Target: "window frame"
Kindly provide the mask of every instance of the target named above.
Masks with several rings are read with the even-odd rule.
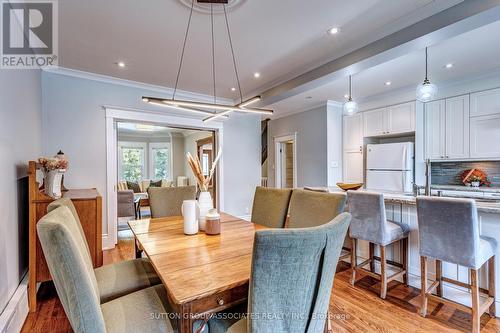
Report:
[[[146,166],[147,160],[146,162],[147,144],[143,142],[121,141],[118,141],[118,176],[120,181],[127,181],[123,177],[123,148],[127,149],[142,148],[142,169],[141,171],[142,175],[142,179],[146,179],[147,175],[146,173],[147,169]]]
[[[153,149],[168,149],[168,177],[165,179],[168,181],[173,181],[173,176],[172,153],[172,146],[171,142],[152,142],[148,144],[148,155],[149,155],[148,159],[149,179],[152,180],[159,180],[155,178],[154,161],[154,156]]]

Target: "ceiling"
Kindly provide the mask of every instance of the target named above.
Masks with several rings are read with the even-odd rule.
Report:
[[[458,0],[358,0],[354,1],[336,0],[288,0],[284,1],[254,0],[238,0],[238,4],[231,8],[229,18],[240,78],[244,95],[252,95],[299,74],[421,20],[462,1]],[[170,87],[174,86],[189,10],[185,4],[187,0],[151,0],[147,1],[127,0],[65,0],[59,2],[59,66],[141,82]],[[211,70],[210,27],[210,16],[197,10],[193,15],[191,28],[178,89],[205,94],[213,93]],[[217,96],[237,100],[238,94],[230,90],[236,83],[223,15],[217,14],[215,20],[216,64]],[[340,27],[340,34],[328,35],[325,31],[333,26]],[[118,61],[126,62],[125,69],[116,65]],[[261,77],[255,80],[253,72],[261,72]]]
[[[497,36],[500,29],[500,21],[498,21],[447,40],[441,43],[429,47],[429,77],[432,83],[440,83],[465,78],[469,76],[475,76],[500,69],[500,45],[497,41]],[[408,89],[416,89],[417,84],[422,83],[425,72],[425,52],[421,50],[379,65],[353,75],[353,98],[359,102],[399,90]],[[274,109],[276,115],[296,112],[300,110],[307,110],[324,103],[328,100],[345,101],[344,95],[348,92],[348,78],[343,78],[311,90],[307,91],[266,107]],[[447,63],[452,63],[453,67],[449,69],[445,67]],[[392,81],[390,87],[384,84],[388,81]]]

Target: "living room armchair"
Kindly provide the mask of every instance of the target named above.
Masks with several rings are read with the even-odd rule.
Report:
[[[133,190],[119,190],[117,193],[117,217],[127,217],[136,216],[136,210],[134,202],[134,194]]]

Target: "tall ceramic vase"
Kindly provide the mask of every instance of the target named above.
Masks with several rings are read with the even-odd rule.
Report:
[[[44,183],[45,187],[45,194],[46,194],[51,197],[57,199],[61,197],[62,196],[61,191],[61,189],[62,177],[65,171],[65,170],[61,169],[57,169],[55,170],[51,170],[46,172],[45,175]]]
[[[199,208],[199,229],[203,231],[205,231],[206,221],[206,215],[210,209],[213,209],[213,201],[210,192],[206,191],[202,191],[199,196],[198,200]]]

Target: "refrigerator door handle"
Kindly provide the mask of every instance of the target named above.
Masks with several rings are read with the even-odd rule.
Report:
[[[402,165],[404,170],[408,169],[407,160],[407,148],[408,147],[404,146],[403,151],[403,163]]]

